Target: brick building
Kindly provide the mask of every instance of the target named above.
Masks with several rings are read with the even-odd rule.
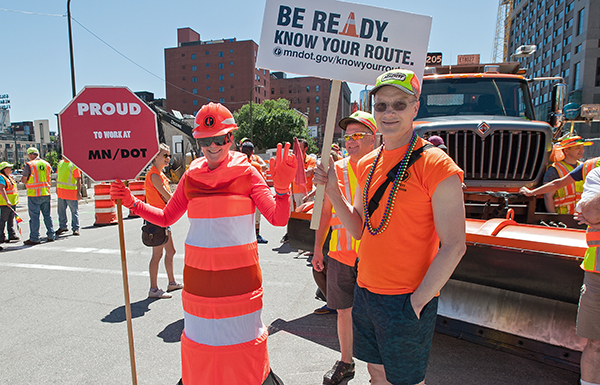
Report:
[[[218,40],[202,41],[199,34],[190,28],[179,28],[178,33],[178,47],[165,48],[166,110],[178,110],[185,115],[192,115],[210,101],[221,103],[234,112],[252,99],[255,104],[268,99],[284,98],[290,100],[290,107],[308,116],[308,128],[317,139],[317,144],[321,145],[327,114],[331,83],[329,79],[309,77],[288,78],[282,73],[271,74],[269,70],[255,68],[258,45],[252,40],[238,41],[234,38]],[[336,122],[342,117],[350,114],[351,91],[345,81],[342,86]],[[341,137],[340,130],[336,127],[335,137]]]
[[[179,28],[178,33],[178,47],[165,49],[165,67],[167,108],[191,115],[200,109],[202,105],[212,101],[221,103],[233,111],[238,109],[243,105],[249,102],[251,95],[254,102],[259,103],[269,98],[267,91],[270,87],[270,71],[255,68],[255,64],[258,46],[253,40],[238,41],[234,38],[221,40],[201,41],[198,33],[189,28]]]
[[[284,73],[278,72],[273,74],[271,81],[270,97],[272,99],[284,98],[290,100],[290,107],[295,109],[308,116],[308,128],[317,139],[317,146],[321,145],[325,127],[330,96],[331,80],[317,77],[306,77],[286,78]],[[342,82],[341,93],[338,105],[336,120],[337,123],[341,118],[349,115],[351,106],[351,92],[346,82]],[[335,124],[334,138],[341,138],[341,129]]]

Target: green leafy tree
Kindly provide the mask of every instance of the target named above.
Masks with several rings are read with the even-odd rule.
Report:
[[[45,159],[53,168],[54,169],[56,169],[61,158],[57,152],[56,151],[52,151],[47,153]]]
[[[257,149],[275,148],[278,143],[293,142],[294,137],[306,139],[309,143],[309,152],[313,152],[310,147],[316,149],[313,139],[309,137],[309,135],[304,118],[296,111],[289,107],[289,101],[286,99],[278,99],[276,100],[266,100],[260,104],[252,103],[252,118],[253,122],[252,127],[253,135],[251,135],[250,128],[250,104],[245,105],[233,114],[238,127],[234,135],[236,142],[238,142],[245,137],[249,138],[253,136],[254,141],[253,143]]]

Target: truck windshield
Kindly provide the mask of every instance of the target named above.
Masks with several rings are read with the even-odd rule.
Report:
[[[481,77],[483,78],[433,79],[424,79],[420,101],[420,106],[417,119],[443,116],[466,115],[487,115],[521,117],[534,120],[533,111],[528,86],[525,80],[509,78],[501,78]]]

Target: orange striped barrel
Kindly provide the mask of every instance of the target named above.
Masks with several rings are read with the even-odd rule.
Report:
[[[117,222],[116,204],[110,199],[110,183],[102,183],[94,185],[95,214],[95,221],[94,226],[102,226],[116,224]]]
[[[145,190],[144,188],[145,182],[140,180],[136,180],[128,182],[128,186],[131,191],[131,192],[136,198],[141,200],[143,203],[145,200]],[[138,218],[139,216],[132,213],[130,209],[128,217],[131,218]]]
[[[269,187],[273,187],[273,181],[271,172],[270,167],[266,170],[265,175],[265,179]]]

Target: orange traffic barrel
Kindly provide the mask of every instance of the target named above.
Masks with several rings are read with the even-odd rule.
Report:
[[[116,204],[110,199],[110,183],[101,183],[94,186],[95,214],[95,221],[94,226],[104,226],[118,223],[116,209]]]
[[[130,181],[128,182],[128,186],[131,192],[135,197],[143,202],[145,201],[145,181],[135,180],[134,181]],[[138,218],[139,216],[134,214],[130,209],[128,217],[131,218]]]
[[[269,167],[264,174],[265,174],[265,179],[269,187],[273,187],[273,181],[271,173],[270,167]]]

